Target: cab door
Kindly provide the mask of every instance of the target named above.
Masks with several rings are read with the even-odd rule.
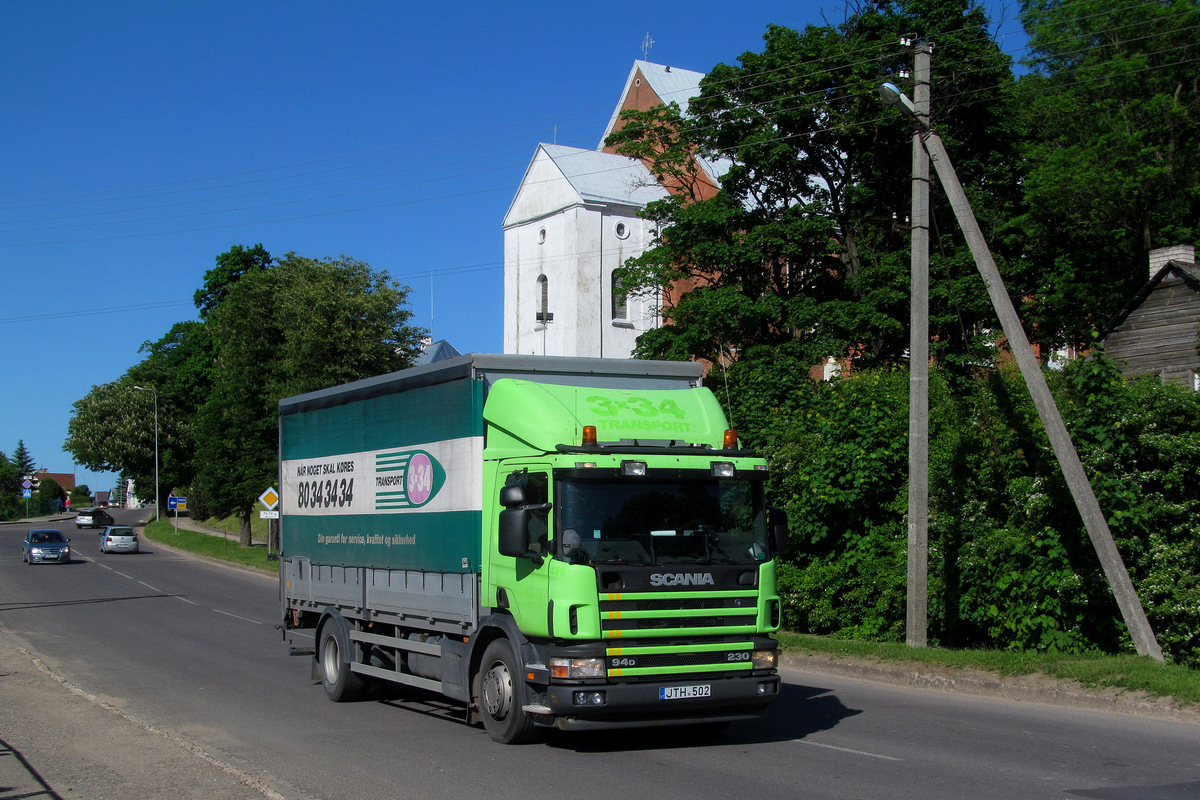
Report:
[[[500,475],[502,485],[519,485],[524,493],[524,507],[529,508],[526,518],[526,538],[528,549],[523,557],[511,557],[500,554],[497,548],[498,537],[492,537],[490,579],[496,590],[496,605],[509,611],[522,632],[529,636],[552,636],[552,609],[549,596],[549,578],[554,549],[553,536],[553,508],[551,468],[545,463],[506,464]]]

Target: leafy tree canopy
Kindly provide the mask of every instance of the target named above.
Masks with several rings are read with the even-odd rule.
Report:
[[[271,256],[261,243],[248,248],[236,244],[227,252],[216,257],[216,267],[206,272],[204,279],[204,287],[195,293],[194,302],[199,310],[201,319],[206,319],[228,294],[232,286],[243,277],[270,268],[273,262]]]
[[[764,52],[742,54],[739,66],[717,65],[702,82],[702,93],[691,101],[686,115],[671,107],[624,114],[625,126],[609,139],[620,152],[646,160],[654,173],[679,191],[645,210],[661,232],[656,247],[628,263],[620,277],[633,293],[654,293],[673,286],[679,299],[663,312],[670,324],[639,339],[639,356],[717,359],[765,345],[806,367],[831,355],[850,356],[864,363],[896,361],[907,347],[907,234],[903,222],[909,205],[911,137],[907,122],[878,103],[878,87],[884,80],[901,81],[897,71],[912,61],[898,43],[900,35],[915,31],[936,41],[940,62],[938,90],[946,98],[943,135],[959,145],[959,173],[968,184],[1018,185],[1008,178],[1017,160],[1004,114],[1011,64],[986,34],[987,18],[978,7],[942,0],[876,3],[853,14],[840,26],[811,26],[800,32],[773,25],[766,31]],[[975,270],[957,273],[964,247],[952,236],[945,237],[935,267],[949,278],[934,298],[938,341],[965,351],[964,334],[993,323]],[[726,167],[717,196],[700,200],[694,154]],[[994,194],[985,216],[996,229],[1010,217],[1014,192]]]
[[[217,514],[236,513],[243,518],[242,543],[249,543],[249,513],[258,495],[277,478],[277,407],[279,399],[411,366],[418,352],[423,331],[407,325],[412,313],[404,307],[409,289],[393,282],[388,275],[352,258],[315,260],[289,253],[274,267],[242,276],[208,318],[218,356],[212,389],[199,414],[197,425],[198,483],[211,510]]]
[[[1117,311],[1145,282],[1148,251],[1158,247],[1196,242],[1200,237],[1200,39],[1200,6],[1190,0],[1143,3],[1105,3],[1098,0],[1024,0],[1022,10],[1030,40],[1029,73],[1020,80],[1020,94],[1027,124],[1025,159],[1030,171],[1024,185],[1029,211],[1018,223],[1026,235],[1030,260],[1038,264],[1040,276],[1025,310],[1044,338],[1079,343]]]

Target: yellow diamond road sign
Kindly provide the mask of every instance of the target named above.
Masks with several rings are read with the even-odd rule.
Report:
[[[274,488],[269,488],[257,499],[269,510],[274,509],[278,504],[280,499],[278,494]]]

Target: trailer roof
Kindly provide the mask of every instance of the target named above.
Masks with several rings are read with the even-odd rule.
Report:
[[[616,388],[678,388],[701,385],[704,366],[696,362],[686,362],[473,353],[280,400],[279,414],[284,415],[338,405],[396,392],[462,379],[484,380],[487,386],[501,378],[516,378],[551,384]]]

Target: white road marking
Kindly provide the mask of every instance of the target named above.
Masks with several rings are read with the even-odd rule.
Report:
[[[841,752],[890,761],[904,761],[901,758],[863,751],[810,741],[806,739],[802,740],[796,740],[801,744],[825,748]]]
[[[142,581],[137,581],[142,585],[155,592],[161,593],[161,590]]]
[[[263,623],[260,621],[251,619],[217,609],[212,609],[218,613],[235,618],[241,620],[261,625]]]

